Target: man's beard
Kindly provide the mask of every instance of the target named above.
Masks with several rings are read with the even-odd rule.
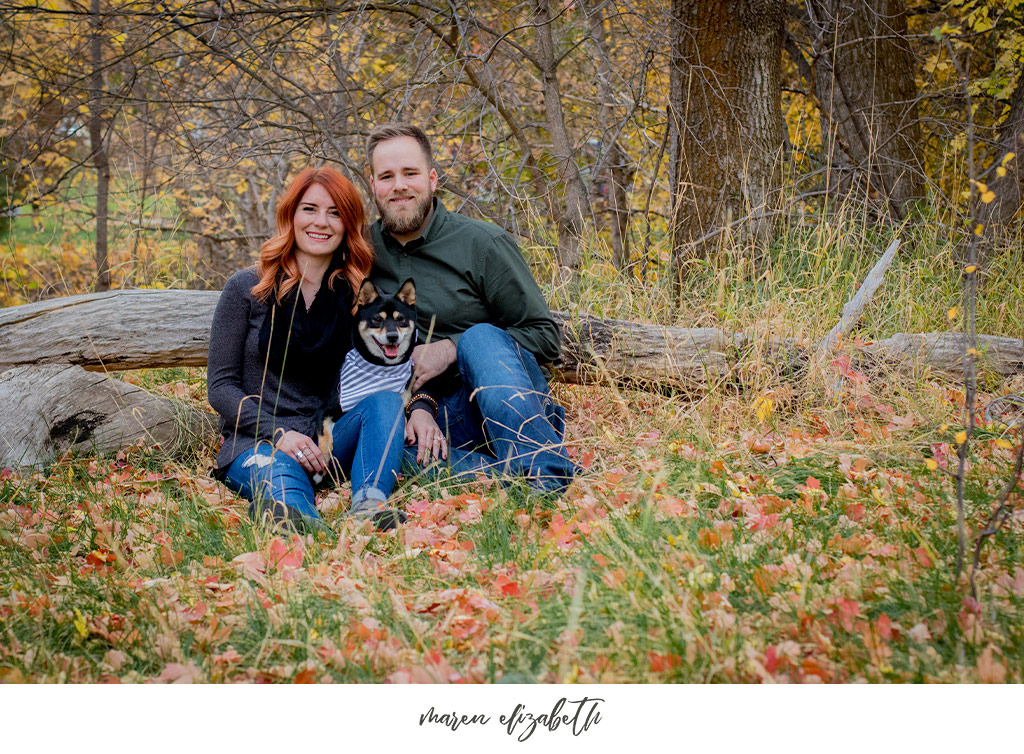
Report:
[[[393,212],[386,201],[383,206],[377,201],[377,206],[381,216],[382,229],[393,235],[407,235],[420,229],[431,211],[432,205],[432,193],[424,197],[416,199],[412,211],[407,214],[400,214]]]

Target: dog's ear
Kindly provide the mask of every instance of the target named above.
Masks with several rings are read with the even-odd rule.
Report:
[[[403,284],[396,295],[397,299],[409,306],[415,306],[416,298],[416,291],[414,282],[412,278],[408,278]]]
[[[364,279],[359,290],[355,303],[357,307],[361,307],[370,304],[379,297],[379,293],[375,285],[368,279]]]

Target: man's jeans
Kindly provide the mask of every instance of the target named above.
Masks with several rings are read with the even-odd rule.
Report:
[[[356,508],[370,500],[385,502],[393,489],[401,460],[405,426],[401,396],[393,392],[380,392],[367,397],[340,418],[333,428],[333,448],[334,466],[344,472],[352,482],[352,507]],[[225,480],[227,486],[252,502],[250,511],[255,519],[262,511],[269,511],[275,520],[299,518],[317,520],[319,516],[315,506],[315,496],[311,477],[294,458],[276,449],[264,440],[256,448],[240,454],[228,468]]]
[[[442,401],[436,421],[449,437],[450,457],[448,467],[453,474],[470,474],[477,470],[502,478],[525,477],[533,488],[546,492],[562,492],[575,474],[564,445],[564,409],[552,400],[549,387],[533,355],[518,345],[503,329],[487,324],[480,324],[469,329],[460,338],[457,349],[457,359],[462,381],[460,388]],[[406,449],[406,467],[411,459],[415,465],[415,447]]]

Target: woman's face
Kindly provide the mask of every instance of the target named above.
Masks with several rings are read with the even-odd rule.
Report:
[[[345,230],[337,209],[330,195],[322,185],[314,183],[306,191],[300,199],[293,221],[296,250],[296,257],[301,267],[303,261],[311,261],[315,259],[330,258],[342,242]]]

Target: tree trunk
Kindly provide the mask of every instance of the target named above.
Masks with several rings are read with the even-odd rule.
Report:
[[[551,27],[552,21],[548,0],[534,0],[534,12],[537,25],[540,70],[545,108],[545,118],[547,129],[552,140],[552,151],[557,163],[564,196],[558,223],[558,265],[574,274],[578,272],[581,262],[581,236],[583,232],[585,215],[590,213],[587,194],[579,168],[575,161],[575,150],[566,127],[557,72],[557,64]]]
[[[106,127],[103,116],[104,105],[102,27],[102,19],[100,15],[100,0],[91,0],[91,19],[90,62],[91,66],[90,81],[90,114],[88,127],[92,152],[92,159],[96,172],[96,230],[95,257],[97,270],[96,291],[109,290],[111,282],[108,247],[108,226],[110,169],[106,143]]]
[[[1010,230],[1014,219],[1024,203],[1024,71],[1022,71],[1011,101],[1009,115],[1000,127],[1000,138],[995,164],[1005,169],[1005,175],[999,176],[998,172],[993,172],[986,185],[995,195],[995,199],[987,204],[981,204],[979,208],[979,222],[983,224],[988,238],[997,239]]]
[[[213,415],[146,392],[140,388],[76,366],[46,365],[20,367],[0,373],[0,465],[33,466],[50,462],[68,451],[107,453],[138,443],[155,446],[174,456],[209,445],[216,432],[216,420]]]
[[[814,87],[822,112],[822,144],[828,160],[830,183],[835,170],[840,178],[834,185],[842,194],[858,188],[869,197],[881,199],[897,219],[905,218],[905,204],[924,195],[921,131],[918,116],[915,61],[908,43],[905,0],[808,0],[806,19],[812,39]]]
[[[689,259],[708,257],[707,235],[735,220],[743,238],[768,231],[771,206],[778,200],[784,130],[781,112],[781,57],[785,12],[783,0],[673,0],[669,114],[673,135],[670,169],[672,173],[673,253],[678,285]]]
[[[629,234],[629,202],[628,187],[632,181],[634,170],[618,138],[622,125],[615,123],[613,103],[615,95],[612,79],[615,74],[608,48],[601,11],[589,2],[584,8],[590,28],[590,39],[595,52],[598,98],[601,105],[597,123],[603,134],[601,141],[602,158],[595,167],[595,181],[603,180],[608,207],[611,217],[610,226],[614,265],[620,272],[626,270],[631,261],[631,254]]]

